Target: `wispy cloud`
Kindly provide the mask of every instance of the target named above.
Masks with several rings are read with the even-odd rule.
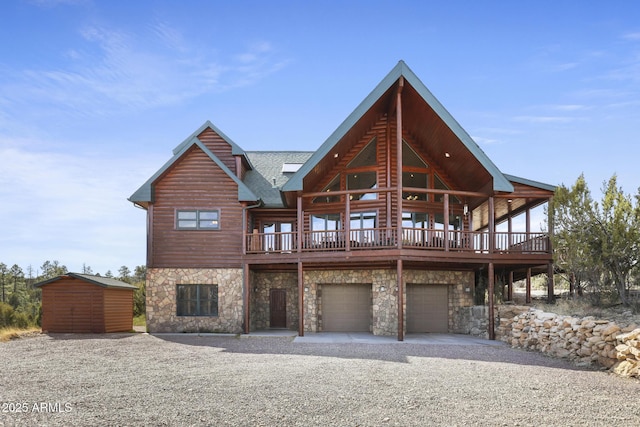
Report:
[[[539,124],[544,123],[571,123],[579,119],[573,117],[559,116],[542,116],[526,115],[521,116],[517,116],[513,118],[514,121],[519,122]]]
[[[235,87],[253,84],[261,78],[282,68],[287,62],[278,58],[270,44],[266,42],[252,43],[245,50],[224,58],[218,57],[214,49],[206,48],[190,47],[180,32],[166,23],[156,22],[144,33],[134,33],[102,26],[85,26],[79,33],[83,40],[96,46],[95,53],[88,53],[80,49],[71,47],[65,51],[66,64],[57,69],[0,70],[0,92],[4,93],[4,101],[12,107],[29,106],[31,112],[41,106],[41,111],[64,111],[78,115],[101,115],[125,111],[135,111],[169,105],[175,105],[206,93],[228,90]]]
[[[41,262],[47,259],[57,259],[71,268],[79,269],[77,263],[86,262],[100,268],[103,273],[108,268],[119,268],[100,258],[98,254],[113,254],[114,261],[119,255],[125,254],[134,262],[142,263],[143,249],[139,243],[145,239],[138,224],[132,223],[131,206],[125,199],[124,188],[131,188],[131,182],[143,182],[149,171],[141,171],[135,167],[135,159],[115,159],[109,162],[102,162],[95,156],[83,154],[63,154],[44,150],[33,151],[34,141],[0,140],[0,156],[3,160],[0,170],[0,198],[3,202],[3,208],[0,212],[0,223],[13,225],[3,231],[3,247],[0,256],[11,258],[16,254],[22,254],[25,259],[4,259],[4,261],[24,265]],[[119,164],[118,170],[114,170],[113,164]]]

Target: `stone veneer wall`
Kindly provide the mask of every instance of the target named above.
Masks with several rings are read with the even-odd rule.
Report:
[[[372,284],[372,308],[373,312],[372,333],[376,335],[397,335],[398,329],[397,306],[396,269],[377,269],[375,270],[328,270],[304,271],[304,330],[310,332],[322,331],[321,303],[321,289],[323,284]],[[406,270],[402,272],[405,284],[449,284],[449,331],[456,333],[460,333],[467,328],[463,316],[464,308],[473,305],[473,298],[474,276],[472,272]],[[404,309],[406,314],[406,297]],[[380,290],[383,285],[385,290]]]
[[[542,352],[556,357],[565,358],[587,365],[595,364],[611,369],[620,376],[640,377],[640,328],[635,324],[622,328],[614,322],[607,320],[600,320],[590,316],[582,318],[560,315],[522,306],[503,306],[498,309],[500,320],[496,333],[499,338],[513,346]]]
[[[148,332],[214,332],[241,333],[243,321],[243,275],[242,269],[219,269],[167,268],[151,268],[147,270],[146,293],[146,308],[147,328]],[[192,316],[176,316],[176,288],[176,284],[218,284],[218,317]]]
[[[298,306],[298,295],[297,272],[250,272],[251,299],[250,303],[251,319],[251,331],[268,329],[270,326],[270,290],[278,288],[286,290],[287,329],[297,330],[299,317]]]

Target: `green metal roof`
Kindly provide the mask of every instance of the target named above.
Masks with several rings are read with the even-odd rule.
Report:
[[[175,163],[194,145],[198,146],[203,152],[227,174],[238,186],[238,201],[258,201],[259,199],[233,172],[194,135],[199,135],[206,126],[193,134],[190,140],[182,143],[178,146],[178,151],[174,150],[174,156],[168,161],[127,200],[133,202],[153,202],[153,183],[160,177]],[[243,150],[241,155],[246,155]],[[212,127],[213,131],[217,130]]]
[[[63,275],[44,281],[34,284],[35,287],[40,287],[49,284],[65,278],[66,277],[70,277],[88,282],[102,287],[109,288],[134,289],[138,289],[136,287],[125,282],[112,278],[105,277],[85,274],[75,273],[68,273]]]
[[[503,174],[509,181],[541,189],[553,192],[556,190],[556,186],[535,181],[515,176],[507,174]]]
[[[493,191],[513,192],[514,188],[509,181],[486,155],[472,138],[459,124],[403,61],[400,61],[361,103],[329,137],[305,164],[291,178],[282,188],[282,191],[301,191],[303,187],[303,179],[333,148],[376,102],[400,77],[404,77],[406,81],[410,84],[476,158],[493,178]]]

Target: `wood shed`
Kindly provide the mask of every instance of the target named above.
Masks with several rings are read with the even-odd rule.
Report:
[[[42,288],[42,332],[67,333],[103,333],[129,331],[133,329],[133,293],[136,287],[124,282],[112,278],[76,273],[69,273],[33,285]]]

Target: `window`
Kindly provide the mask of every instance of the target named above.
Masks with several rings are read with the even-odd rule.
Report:
[[[286,252],[292,251],[293,247],[293,223],[277,222],[273,222],[271,223],[262,223],[262,231],[264,234],[263,249],[269,251],[274,251],[274,250]]]
[[[340,214],[327,214],[323,215],[312,215],[310,219],[312,231],[310,244],[314,246],[330,247],[339,247],[343,241],[341,229],[342,228]]]
[[[376,172],[362,172],[358,173],[347,174],[347,190],[352,190],[373,189],[377,188],[377,176]],[[377,193],[360,193],[351,195],[352,200],[372,200],[377,198]]]
[[[219,230],[219,210],[179,210],[176,214],[176,228],[183,230]]]
[[[373,166],[377,165],[377,138],[373,138],[362,151],[355,156],[347,166],[347,168],[357,168],[362,167]]]
[[[403,243],[411,245],[424,245],[427,240],[427,230],[429,227],[429,214],[420,212],[403,212],[402,217],[402,223]]]
[[[178,284],[176,293],[177,311],[177,316],[218,316],[218,285],[190,284],[186,285]]]
[[[333,191],[340,191],[340,175],[336,175],[332,180],[323,190],[323,192],[329,193]],[[340,196],[331,196],[327,195],[326,197],[317,197],[313,199],[313,203],[325,203],[340,202]]]
[[[434,188],[436,189],[445,190],[449,190],[449,188],[440,177],[436,174],[434,174]],[[451,195],[449,197],[449,203],[460,204],[461,202],[460,200],[457,196]],[[444,200],[444,195],[440,194],[436,196],[436,201],[439,202],[443,202]]]
[[[428,176],[426,173],[414,172],[403,172],[402,178],[403,180],[403,187],[426,189],[428,188]],[[426,201],[428,196],[426,193],[421,193],[403,192],[403,199],[411,201],[417,200]]]
[[[374,243],[376,239],[375,239],[377,216],[377,212],[359,212],[350,214],[350,238],[353,244],[358,245],[366,245]]]

